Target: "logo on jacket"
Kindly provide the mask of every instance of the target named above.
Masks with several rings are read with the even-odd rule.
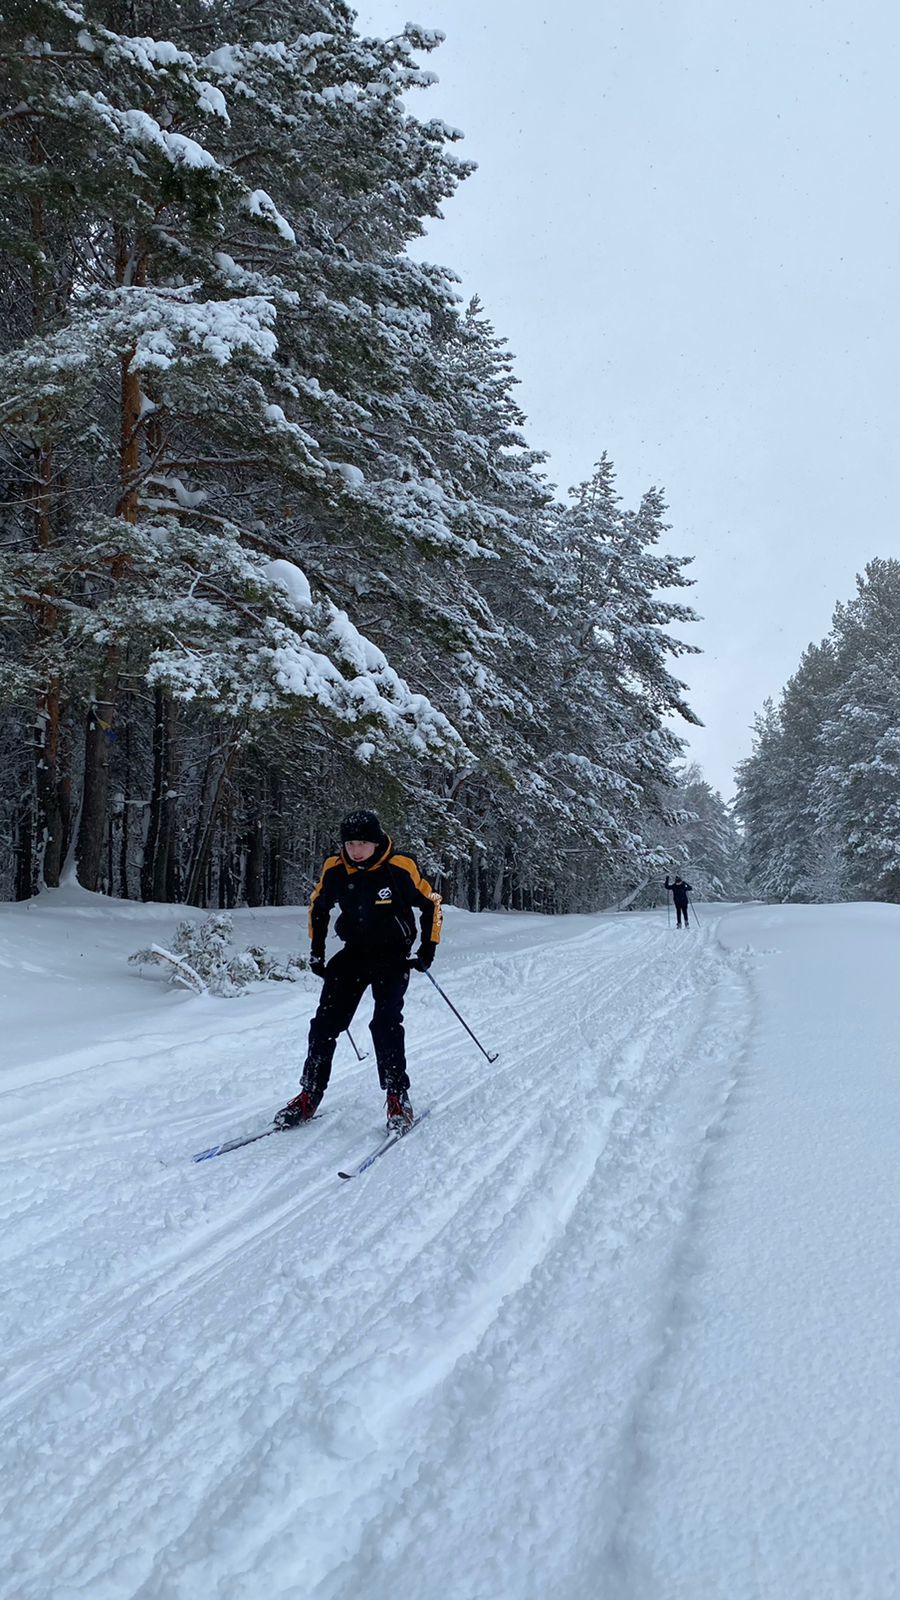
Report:
[[[389,887],[385,887],[378,890],[377,899],[380,901],[385,901],[390,900],[392,896],[392,892]]]

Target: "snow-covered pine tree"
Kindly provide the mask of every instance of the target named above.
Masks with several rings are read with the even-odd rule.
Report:
[[[693,723],[696,719],[684,700],[683,685],[669,673],[665,658],[694,649],[669,633],[671,623],[695,620],[691,609],[665,595],[690,583],[684,573],[685,559],[661,554],[655,548],[666,529],[662,497],[650,490],[636,514],[622,510],[611,461],[604,453],[591,478],[572,491],[572,504],[560,510],[552,528],[555,553],[552,605],[539,635],[539,669],[535,679],[536,714],[533,723],[536,751],[537,795],[556,846],[549,861],[571,851],[573,874],[585,885],[589,869],[595,902],[615,895],[621,886],[638,881],[646,851],[641,822],[658,811],[658,792],[669,784],[671,764],[681,753],[681,742],[666,720],[673,713]]]
[[[297,890],[342,804],[382,798],[418,838],[459,843],[457,871],[471,903],[570,904],[563,845],[587,831],[607,861],[636,848],[648,787],[675,747],[662,719],[678,688],[662,669],[666,619],[641,599],[662,574],[652,550],[661,511],[648,502],[629,528],[619,513],[592,552],[598,577],[605,537],[607,599],[588,602],[573,573],[573,547],[523,438],[509,355],[476,305],[462,316],[452,275],[409,258],[406,248],[468,170],[453,154],[454,131],[412,117],[402,97],[430,80],[415,59],[440,37],[410,25],[393,40],[360,39],[341,0],[247,6],[135,1],[126,22],[109,0],[44,0],[8,11],[4,49],[13,65],[0,130],[9,195],[6,251],[15,266],[3,367],[2,459],[13,489],[0,531],[0,591],[10,647],[2,665],[23,730],[37,727],[28,804],[8,808],[20,832],[18,893],[56,877],[80,787],[79,873],[85,885],[221,903]]]
[[[412,749],[388,754],[374,741],[362,760],[355,759],[355,747],[338,733],[317,738],[314,773],[304,772],[302,754],[281,742],[277,765],[290,775],[288,791],[299,812],[315,809],[322,780],[334,804],[334,818],[367,796],[390,817],[403,818],[404,840],[452,875],[443,890],[481,904],[494,898],[468,889],[473,873],[480,879],[489,869],[473,865],[503,832],[503,806],[526,781],[528,707],[521,701],[521,685],[534,644],[510,620],[515,597],[546,582],[549,569],[537,541],[537,520],[550,495],[537,472],[541,457],[528,450],[520,431],[524,421],[512,398],[511,357],[476,303],[460,318],[455,311],[442,318],[433,348],[447,370],[441,377],[443,422],[429,434],[432,468],[480,518],[478,551],[461,559],[420,541],[399,590],[384,568],[375,583],[355,551],[346,572],[356,582],[355,611],[370,638],[390,632],[392,657],[463,734],[467,747],[458,763],[424,759]],[[329,849],[333,841],[327,833],[320,843]]]
[[[464,169],[442,153],[446,132],[439,124],[416,124],[384,97],[342,95],[327,102],[330,137],[328,179],[298,197],[297,214],[317,225],[292,258],[299,303],[317,302],[321,315],[301,318],[279,337],[292,363],[320,374],[316,414],[307,424],[322,436],[326,406],[329,455],[347,462],[344,515],[303,515],[285,529],[286,547],[299,548],[312,578],[353,611],[360,624],[454,721],[490,694],[498,634],[480,589],[484,566],[499,561],[512,519],[501,503],[507,477],[519,473],[532,501],[538,490],[524,459],[506,466],[503,451],[525,456],[525,445],[507,446],[508,422],[491,414],[500,397],[484,388],[474,360],[474,318],[460,319],[454,285],[447,274],[413,261],[404,252],[407,240],[420,230],[423,210],[434,214]],[[349,57],[341,80],[346,87],[361,51],[369,79],[382,51],[390,48],[409,71],[411,46],[434,42],[414,29],[388,44],[341,42]],[[375,738],[361,746],[371,782],[389,761],[396,778],[396,757]],[[280,192],[298,183],[293,134],[286,140]],[[333,125],[356,130],[346,139],[347,169],[335,171]],[[429,805],[434,818],[445,788],[457,779],[436,774],[437,793]],[[417,794],[426,795],[430,780],[414,769],[409,775]],[[311,401],[306,393],[298,395],[290,415]]]
[[[769,702],[758,722],[752,755],[739,767],[737,808],[744,825],[751,880],[757,891],[775,899],[830,900],[852,897],[900,900],[900,857],[897,843],[900,813],[900,561],[877,559],[868,564],[851,601],[837,606],[831,632],[821,645],[809,647],[776,708]]]
[[[754,720],[751,755],[737,766],[735,811],[743,827],[749,886],[754,894],[762,898],[780,899],[783,880],[781,853],[781,831],[785,815],[785,803],[790,792],[790,767],[778,709],[769,698]]]
[[[21,691],[31,679],[37,692],[38,772],[39,829],[51,847],[42,875],[55,882],[60,856],[59,830],[50,810],[61,703],[71,683],[89,702],[85,739],[79,848],[85,882],[97,882],[106,816],[109,735],[113,732],[123,642],[110,618],[92,616],[127,583],[135,560],[146,554],[137,501],[151,404],[141,385],[140,372],[177,344],[199,346],[229,332],[233,340],[271,340],[269,309],[251,310],[245,328],[223,308],[206,315],[188,289],[150,287],[162,234],[169,223],[185,232],[209,233],[229,178],[193,133],[226,115],[222,98],[186,53],[165,42],[119,34],[107,25],[116,9],[42,1],[7,13],[4,44],[12,103],[2,124],[10,222],[5,246],[13,264],[14,291],[26,288],[32,317],[21,323],[3,361],[3,453],[13,479],[32,500],[32,516],[14,519],[27,535],[5,550],[3,581],[7,607],[18,608],[17,645],[25,644]]]
[[[437,331],[443,374],[442,422],[429,441],[434,467],[476,519],[475,548],[464,567],[453,569],[440,549],[423,558],[428,582],[453,612],[454,637],[444,653],[426,653],[419,670],[430,699],[447,712],[466,740],[463,762],[434,768],[427,776],[429,795],[417,809],[428,836],[441,845],[448,892],[474,907],[500,903],[505,858],[518,797],[529,787],[532,756],[528,740],[529,698],[524,689],[537,645],[521,624],[527,606],[534,613],[553,573],[542,545],[543,520],[552,496],[540,471],[544,457],[528,448],[524,435],[525,419],[516,401],[512,356],[475,298],[462,316],[445,317]]]
[[[457,313],[454,287],[447,274],[411,261],[402,249],[466,169],[443,154],[448,130],[412,121],[384,91],[402,69],[403,88],[424,80],[412,64],[411,49],[436,40],[410,28],[397,41],[357,41],[337,26],[316,44],[316,72],[304,55],[292,86],[291,114],[278,137],[266,124],[267,180],[297,228],[297,245],[279,265],[279,283],[295,301],[279,314],[280,359],[289,364],[296,391],[284,400],[285,416],[324,442],[339,492],[328,498],[321,485],[255,480],[261,519],[269,511],[268,535],[303,565],[318,586],[352,611],[365,630],[454,721],[491,692],[489,658],[498,652],[498,634],[478,589],[479,568],[497,561],[512,518],[498,503],[498,486],[518,472],[531,502],[537,494],[528,459],[505,465],[500,450],[525,457],[524,443],[507,446],[508,424],[489,415],[494,398],[472,369],[473,339]],[[356,781],[375,792],[381,782],[406,811],[419,798],[422,824],[438,834],[446,794],[456,789],[457,773],[422,769],[422,751],[403,752],[377,736],[352,742],[338,728],[315,737],[319,750],[311,784],[304,771],[310,731],[305,725],[301,745],[283,744],[279,760],[292,797],[307,799],[330,745],[330,791],[348,794]],[[268,115],[276,108],[260,81],[270,57],[223,47],[209,51],[208,62],[251,82]],[[253,240],[229,239],[228,271],[260,271]],[[249,143],[257,101],[242,96],[228,138]],[[296,150],[301,131],[305,163],[298,167]],[[277,12],[267,12],[265,27],[278,27]]]
[[[773,857],[769,868],[769,882],[782,900],[835,899],[833,862],[823,861],[824,836],[817,796],[822,758],[822,718],[835,680],[836,662],[830,639],[819,645],[810,645],[783,692],[779,708],[779,727],[782,746],[777,767],[781,775],[778,795]]]
[[[304,550],[335,544],[350,518],[359,518],[360,467],[331,457],[333,412],[357,436],[361,407],[322,385],[322,350],[280,350],[273,329],[277,312],[291,313],[321,347],[323,329],[351,320],[323,302],[321,260],[327,252],[310,217],[315,264],[300,295],[285,264],[298,256],[296,234],[266,190],[246,178],[247,146],[271,150],[270,127],[279,126],[296,173],[299,120],[290,97],[301,94],[309,127],[329,121],[329,110],[354,105],[387,125],[394,147],[381,155],[385,169],[401,149],[408,120],[398,109],[400,92],[420,75],[409,59],[413,39],[356,51],[354,85],[346,70],[352,39],[347,8],[334,7],[344,56],[328,59],[329,36],[215,45],[203,56],[172,41],[114,34],[100,5],[86,10],[46,4],[40,51],[23,31],[13,43],[21,119],[32,132],[67,130],[53,147],[52,178],[78,194],[62,244],[79,261],[79,277],[52,328],[19,342],[6,358],[5,375],[16,402],[4,414],[9,453],[65,451],[74,465],[42,523],[66,524],[39,561],[7,559],[7,602],[64,614],[71,671],[88,703],[78,869],[88,887],[99,884],[109,809],[110,747],[124,678],[146,677],[165,693],[154,726],[170,718],[165,699],[207,704],[233,718],[223,772],[249,737],[246,719],[303,700],[322,719],[382,731],[389,749],[411,737],[419,749],[453,747],[450,725],[403,684],[327,594],[313,601],[282,516],[286,494],[296,503]],[[375,356],[387,367],[395,357],[394,313],[380,302],[367,315],[382,343]],[[410,189],[425,201],[459,175],[429,176],[419,149],[412,149]],[[359,166],[367,146],[358,125],[319,132],[320,149],[342,134]],[[257,119],[239,142],[218,79]],[[203,32],[210,13],[174,8],[174,31]],[[421,138],[434,167],[445,137],[432,128]],[[52,680],[41,662],[31,675],[45,699]],[[325,444],[306,429],[309,412],[327,425]],[[269,94],[273,78],[289,106],[281,111]],[[353,334],[342,326],[339,345],[351,349]],[[83,511],[85,490],[100,510]],[[371,200],[371,180],[356,199]],[[403,387],[394,370],[387,388]],[[331,187],[343,194],[341,171]]]
[[[900,902],[900,560],[874,559],[857,579],[857,596],[836,608],[831,637],[833,660],[830,686],[823,700],[818,773],[814,790],[819,804],[819,849],[827,850],[828,842],[839,841],[844,861],[847,896]]]

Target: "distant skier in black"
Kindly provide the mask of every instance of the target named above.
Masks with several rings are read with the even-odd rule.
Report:
[[[338,1035],[349,1026],[367,986],[371,986],[375,1005],[371,1028],[381,1088],[385,1092],[388,1131],[403,1131],[413,1120],[405,1055],[403,1003],[411,969],[427,970],[432,962],[441,933],[441,900],[421,874],[413,857],[397,852],[374,811],[352,811],[340,824],[341,851],[326,860],[309,905],[310,970],[324,981],[321,998],[309,1030],[308,1050],[301,1081],[301,1092],[275,1116],[276,1126],[287,1129],[313,1117],[328,1084]],[[331,910],[340,907],[335,929],[345,946],[326,963],[325,950]],[[413,957],[417,911],[420,924],[420,943]]]
[[[676,874],[674,881],[670,883],[668,875],[665,880],[665,889],[672,894],[677,916],[677,927],[681,928],[683,920],[684,927],[688,926],[688,894],[693,887],[680,876]]]

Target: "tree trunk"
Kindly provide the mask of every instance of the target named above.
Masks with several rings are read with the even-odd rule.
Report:
[[[37,886],[58,887],[65,847],[63,812],[63,792],[58,770],[61,717],[61,686],[59,677],[51,671],[46,688],[36,705],[34,737],[37,855]],[[43,552],[50,548],[52,540],[52,451],[38,445],[35,450],[34,522],[37,548]],[[59,612],[51,600],[41,602],[39,610],[39,629],[50,656],[50,642],[59,628]]]
[[[82,814],[76,851],[78,879],[83,887],[96,891],[100,882],[109,806],[109,745],[115,722],[118,687],[118,651],[114,644],[107,649],[95,700],[88,717],[85,742]],[[137,480],[140,463],[142,431],[142,395],[139,378],[133,367],[133,350],[120,357],[120,435],[119,474],[121,490],[115,513],[126,523],[136,523],[138,512]],[[119,285],[143,283],[145,276],[137,242],[131,239],[124,229],[116,230],[116,281]],[[109,571],[112,585],[122,582],[128,563],[127,554],[114,557]]]
[[[265,878],[262,903],[277,906],[283,904],[284,888],[284,845],[282,812],[283,798],[280,773],[274,767],[269,770],[268,797],[268,847],[266,853]]]
[[[129,868],[130,822],[132,811],[132,722],[134,706],[134,699],[129,695],[127,699],[123,730],[123,797],[119,859],[119,895],[125,900],[130,899]]]
[[[113,670],[114,652],[110,651],[107,658],[107,677],[100,687],[88,714],[85,738],[82,807],[76,851],[77,878],[83,888],[96,892],[102,887],[104,848],[106,843],[109,794],[109,740],[115,709],[115,676]]]
[[[33,807],[30,797],[23,803],[17,822],[16,869],[15,897],[18,902],[31,898],[34,891],[34,824]]]
[[[165,790],[164,761],[165,740],[163,690],[157,685],[154,690],[154,713],[151,744],[152,752],[152,773],[148,823],[142,858],[140,881],[141,900],[147,902],[156,899],[155,888],[158,855],[160,846],[163,798]]]
[[[235,838],[232,814],[228,813],[221,821],[219,833],[218,896],[219,909],[225,911],[233,910],[239,900],[242,877],[242,852],[240,840]]]
[[[154,692],[154,717],[152,737],[153,769],[150,804],[150,816],[141,869],[141,898],[145,901],[172,902],[178,899],[177,816],[177,784],[176,709],[174,703],[158,686]]]
[[[107,826],[107,855],[105,877],[105,892],[110,896],[114,895],[115,872],[115,855],[116,816],[112,812],[108,815]]]
[[[259,816],[253,816],[248,827],[245,840],[244,898],[247,906],[261,906],[264,902],[265,837],[262,822]]]
[[[209,874],[218,816],[229,779],[239,752],[239,743],[234,743],[221,764],[217,777],[213,777],[212,760],[208,761],[204,782],[204,794],[195,837],[195,847],[185,895],[185,902],[198,907],[208,901],[211,885]]]
[[[178,808],[180,777],[176,702],[165,696],[163,712],[164,734],[164,774],[165,786],[162,800],[157,874],[154,887],[154,898],[172,903],[180,899],[180,863],[178,849]]]
[[[20,848],[19,865],[22,888],[26,869],[30,883],[29,894],[43,885],[57,887],[68,842],[68,777],[61,778],[58,767],[61,718],[61,683],[56,673],[49,668],[47,686],[35,707],[34,754],[36,816],[29,817],[27,848]],[[31,274],[33,332],[39,335],[46,329],[48,288],[44,201],[38,184],[31,191],[31,232],[35,246]],[[37,441],[34,447],[34,528],[36,549],[47,552],[52,544],[53,510],[53,450],[49,446]],[[38,618],[42,651],[59,629],[59,611],[50,599],[40,603]],[[31,137],[30,160],[33,167],[43,167],[46,159],[43,143],[35,130]],[[45,422],[44,413],[38,412],[38,437]]]
[[[67,798],[68,779],[60,774],[59,754],[61,722],[60,686],[58,679],[53,679],[38,706],[35,721],[35,783],[37,804],[39,853],[38,884],[48,887],[58,887],[67,844]]]
[[[468,891],[467,895],[468,909],[472,912],[477,912],[481,909],[480,900],[480,877],[477,853],[473,846],[470,854],[468,880]]]

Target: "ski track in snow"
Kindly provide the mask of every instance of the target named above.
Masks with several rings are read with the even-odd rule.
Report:
[[[745,955],[719,948],[712,914],[683,936],[648,918],[571,919],[573,930],[481,958],[449,948],[439,978],[501,1060],[489,1068],[430,986],[419,985],[407,1009],[414,1103],[435,1107],[428,1121],[352,1186],[337,1180],[337,1167],[365,1153],[381,1125],[374,1061],[354,1062],[342,1040],[322,1122],[195,1166],[191,1152],[262,1122],[297,1079],[312,990],[283,1033],[284,1021],[177,1043],[161,1034],[92,1067],[75,1062],[13,1095],[12,1155],[1,1208],[6,1380],[0,1400],[6,1465],[0,1533],[16,1600],[384,1600],[401,1592],[422,1600],[536,1600],[552,1589],[566,1600],[629,1595],[629,1543],[621,1534],[640,1464],[641,1423],[680,1325],[682,1284],[691,1269],[692,1225],[711,1149],[722,1133],[752,1016]]]

